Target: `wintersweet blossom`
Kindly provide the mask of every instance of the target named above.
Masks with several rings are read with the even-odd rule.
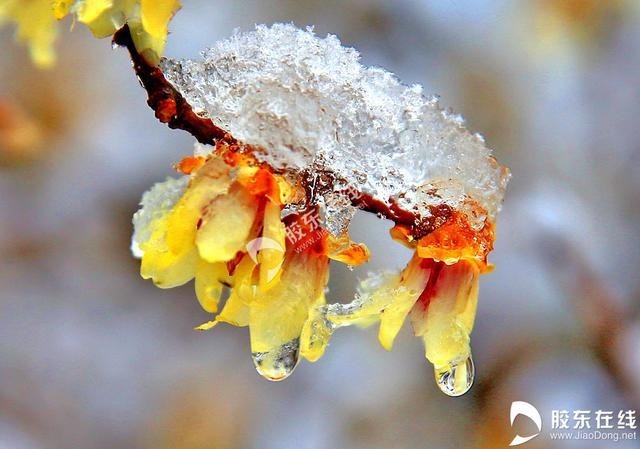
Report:
[[[480,136],[468,133],[459,117],[440,109],[436,99],[423,96],[420,86],[405,86],[383,69],[362,67],[357,51],[343,47],[335,36],[321,38],[291,25],[279,24],[236,35],[204,52],[202,61],[161,60],[160,69],[146,67],[123,29],[115,41],[130,48],[135,67],[159,119],[170,126],[190,131],[199,141],[194,156],[188,156],[176,166],[184,177],[159,183],[143,196],[142,207],[134,217],[133,252],[141,258],[141,274],[166,289],[195,279],[195,292],[204,310],[215,315],[198,329],[209,329],[221,322],[249,327],[252,357],[259,372],[268,379],[281,380],[292,372],[301,356],[313,362],[322,356],[335,329],[351,325],[368,326],[379,322],[379,342],[388,350],[407,318],[425,346],[425,357],[433,364],[440,389],[450,395],[463,394],[474,380],[470,340],[477,305],[479,275],[492,269],[486,258],[493,247],[496,220],[509,176],[508,169],[498,164]],[[400,273],[374,273],[362,281],[351,303],[326,303],[328,267],[331,260],[353,265],[368,261],[369,249],[349,238],[350,221],[357,208],[393,220],[392,238],[415,252]],[[227,294],[223,308],[218,305]]]
[[[32,60],[41,67],[51,66],[55,60],[54,44],[58,33],[57,21],[72,13],[75,20],[86,25],[96,37],[104,38],[110,36],[127,22],[129,26],[137,49],[150,63],[157,63],[165,47],[169,21],[180,6],[179,0],[0,0],[0,26],[5,22],[15,23],[17,40],[28,44]]]
[[[171,179],[157,185],[142,198],[142,209],[134,216],[133,252],[141,257],[141,275],[162,288],[171,288],[195,279],[196,296],[205,311],[216,314],[224,285],[232,291],[216,318],[197,329],[208,329],[220,322],[249,327],[252,353],[257,369],[270,380],[281,380],[290,373],[297,361],[302,329],[312,309],[324,303],[324,292],[328,277],[328,261],[332,259],[354,264],[364,262],[368,256],[366,247],[346,241],[346,235],[337,238],[319,228],[318,208],[314,207],[282,216],[283,207],[304,195],[284,177],[275,173],[267,166],[259,164],[252,158],[238,153],[221,143],[214,152],[185,159],[177,166],[186,176],[178,181]]]

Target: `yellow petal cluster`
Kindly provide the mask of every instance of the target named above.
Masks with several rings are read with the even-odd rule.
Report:
[[[52,65],[55,59],[53,47],[57,34],[57,26],[50,0],[0,0],[0,26],[8,22],[15,22],[16,29],[15,36],[17,41],[28,45],[32,60],[41,67],[47,67]]]
[[[305,327],[302,344],[303,351],[309,354],[308,359],[314,361],[322,356],[334,330],[349,325],[367,326],[379,322],[378,340],[385,349],[389,350],[408,316],[411,321],[414,333],[423,340],[426,358],[433,364],[439,386],[446,393],[452,396],[461,395],[469,389],[473,380],[473,365],[471,354],[470,337],[477,309],[479,275],[489,270],[486,261],[486,254],[490,251],[494,236],[491,224],[487,223],[484,229],[472,233],[466,221],[455,213],[439,228],[418,241],[409,242],[408,234],[397,225],[392,231],[392,236],[415,249],[414,255],[401,273],[381,275],[365,280],[355,300],[347,304],[332,304],[314,310]]]
[[[415,250],[413,256],[401,272],[375,275],[363,282],[353,302],[325,304],[329,259],[352,265],[367,261],[369,253],[365,245],[353,243],[346,233],[335,237],[323,228],[316,206],[283,214],[286,205],[300,204],[301,195],[284,175],[276,175],[268,166],[257,163],[251,156],[230,152],[221,144],[222,151],[183,160],[177,168],[189,174],[188,185],[176,196],[176,180],[167,185],[172,201],[143,198],[141,211],[153,210],[148,219],[134,218],[135,229],[134,242],[141,255],[141,274],[162,288],[175,287],[195,278],[196,295],[204,311],[218,315],[195,329],[209,330],[221,322],[249,328],[252,357],[257,370],[269,380],[282,380],[292,372],[301,356],[313,362],[323,356],[334,330],[353,324],[362,327],[379,323],[378,340],[389,351],[408,317],[415,333],[424,342],[426,358],[433,364],[440,389],[451,395],[460,395],[469,388],[473,379],[470,339],[477,307],[479,275],[489,269],[485,260],[494,240],[493,226],[488,221],[481,230],[472,228],[463,213],[452,213],[435,229],[415,240],[410,229],[397,224],[391,231],[392,237]],[[224,307],[218,305],[226,295]]]
[[[438,369],[466,360],[471,356],[470,335],[473,325],[477,303],[478,283],[480,271],[475,264],[463,261],[450,265],[430,259],[422,259],[416,254],[399,275],[388,275],[372,285],[366,285],[358,298],[350,304],[329,306],[313,317],[315,321],[309,323],[308,335],[304,342],[307,351],[322,355],[333,329],[354,324],[366,326],[379,322],[378,340],[385,349],[390,350],[397,335],[407,317],[410,316],[415,335],[424,339],[426,358]]]
[[[289,187],[285,180],[252,163],[227,159],[214,153],[202,164],[191,172],[188,184],[177,200],[168,207],[157,207],[149,220],[137,222],[134,241],[141,255],[141,275],[163,289],[183,284],[194,278],[196,295],[203,309],[215,314],[228,286],[228,296],[219,314],[213,319],[196,328],[200,330],[210,329],[220,322],[249,327],[252,356],[257,369],[266,379],[279,380],[289,375],[295,367],[300,355],[300,338],[310,311],[324,303],[324,289],[328,279],[329,236],[314,226],[318,221],[315,210],[288,217],[289,221],[305,227],[304,236],[308,239],[303,246],[294,244],[286,239],[287,227],[282,218],[283,199]],[[360,247],[349,242],[343,242],[347,248]]]
[[[55,60],[54,44],[58,33],[56,22],[70,14],[79,22],[87,25],[94,35],[101,38],[110,36],[119,28],[128,22],[137,51],[153,64],[157,63],[165,47],[169,21],[180,7],[180,0],[21,0],[0,0],[0,25],[6,22],[16,23],[16,39],[20,42],[28,45],[32,59],[41,67],[51,66]]]

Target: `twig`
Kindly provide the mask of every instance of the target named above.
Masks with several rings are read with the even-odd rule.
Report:
[[[167,81],[159,67],[151,65],[138,53],[133,42],[128,25],[124,25],[113,35],[113,43],[126,48],[129,51],[135,73],[148,94],[147,104],[154,110],[156,116],[160,122],[165,123],[172,129],[181,129],[191,133],[200,143],[213,145],[220,140],[230,144],[236,144],[235,139],[225,131],[217,126],[209,119],[197,115],[181,94]]]

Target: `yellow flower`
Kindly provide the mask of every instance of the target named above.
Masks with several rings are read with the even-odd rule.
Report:
[[[443,225],[419,239],[414,239],[411,232],[420,232],[398,224],[390,232],[395,239],[415,250],[414,256],[401,273],[368,280],[363,283],[359,296],[352,303],[344,305],[337,304],[318,309],[307,323],[303,337],[303,349],[312,355],[310,359],[317,360],[324,352],[330,336],[336,328],[352,325],[367,326],[380,321],[378,339],[384,348],[389,351],[406,318],[410,316],[415,335],[421,337],[424,343],[426,358],[434,365],[437,383],[445,393],[455,396],[465,393],[472,384],[474,371],[470,345],[470,334],[473,327],[477,304],[479,275],[492,269],[486,262],[487,254],[491,251],[494,238],[493,227],[489,222],[479,231],[472,228],[463,214],[451,212]]]
[[[300,337],[311,310],[324,303],[324,291],[328,277],[328,259],[333,258],[360,264],[368,258],[368,252],[364,246],[351,243],[345,236],[336,239],[320,227],[317,208],[293,213],[281,219],[282,208],[299,193],[282,177],[275,174],[266,166],[258,164],[252,158],[232,153],[222,144],[217,151],[204,157],[187,158],[178,165],[178,169],[188,174],[188,185],[182,187],[174,179],[158,185],[143,198],[143,206],[134,219],[136,231],[133,238],[134,252],[141,256],[141,275],[163,289],[184,284],[194,278],[196,295],[203,309],[216,314],[224,286],[230,286],[231,293],[216,318],[197,328],[203,330],[211,328],[220,322],[249,327],[252,354],[257,370],[269,380],[281,380],[288,376],[296,366],[300,353]]]
[[[169,21],[180,7],[179,0],[58,0],[0,0],[0,26],[5,22],[14,22],[16,26],[16,37],[18,41],[27,44],[34,62],[41,67],[51,66],[55,60],[54,44],[57,36],[57,21],[72,13],[79,22],[86,24],[96,37],[108,37],[125,24],[129,24],[134,42],[138,51],[152,64],[157,63],[165,47]]]
[[[36,64],[43,67],[48,67],[54,62],[55,58],[53,47],[57,34],[56,20],[53,14],[52,6],[50,0],[0,0],[0,25],[10,21],[16,23],[16,38],[19,42],[28,44],[31,57]]]
[[[638,10],[638,2],[631,0],[530,0],[519,5],[524,8],[522,12],[531,23],[534,32],[531,41],[531,48],[543,57],[554,56],[574,56],[586,51],[588,53],[596,51],[611,38],[617,29],[621,28],[620,23],[630,19],[634,20]]]

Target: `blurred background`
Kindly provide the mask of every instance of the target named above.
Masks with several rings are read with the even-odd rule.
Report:
[[[497,246],[491,258],[497,270],[481,279],[480,304],[472,341],[477,369],[476,385],[463,398],[447,398],[438,389],[420,343],[406,326],[390,353],[378,346],[375,329],[339,331],[323,359],[314,364],[303,362],[286,382],[270,383],[257,376],[250,359],[248,330],[222,326],[201,334],[191,329],[209,318],[195,300],[192,285],[163,291],[138,276],[138,263],[129,253],[132,215],[144,190],[171,174],[171,165],[192,150],[192,137],[156,122],[123,50],[112,50],[109,40],[94,40],[84,26],[63,22],[57,49],[59,61],[51,71],[34,68],[24,47],[15,46],[12,28],[0,32],[0,448],[351,449],[506,448],[516,432],[525,435],[535,430],[526,420],[509,426],[509,406],[514,399],[531,402],[543,413],[545,427],[552,409],[640,410],[640,70],[640,3],[633,0],[475,0],[469,1],[295,0],[207,1],[187,0],[171,24],[167,56],[195,58],[204,47],[254,24],[293,20],[298,26],[315,25],[317,34],[336,33],[345,44],[360,49],[364,64],[384,66],[408,83],[418,82],[465,118],[470,129],[482,133],[500,161],[512,168],[513,176],[499,220]],[[410,255],[387,236],[390,224],[368,216],[357,216],[352,236],[368,243],[374,256],[370,265],[359,271],[333,270],[330,299],[348,300],[362,271],[403,266]],[[526,448],[638,448],[638,441],[551,441],[544,432]]]

